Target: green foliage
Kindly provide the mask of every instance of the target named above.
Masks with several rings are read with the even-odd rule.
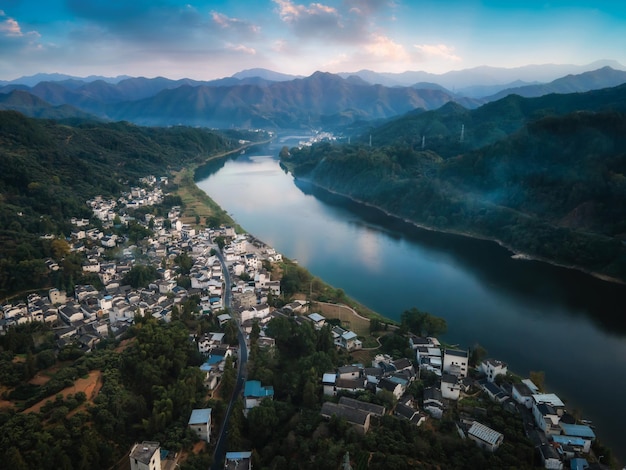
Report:
[[[419,336],[439,336],[444,334],[447,330],[447,322],[442,318],[434,316],[426,312],[422,312],[414,307],[412,309],[404,311],[401,316],[401,328],[411,332]]]
[[[473,119],[498,119],[501,131],[486,131],[490,136],[475,136],[462,149],[458,144],[422,150],[414,141],[416,133],[400,126],[412,118],[426,127],[428,119],[436,119],[443,114],[457,124],[465,120],[467,112],[448,109],[408,117],[380,128],[399,133],[397,137],[382,141],[384,146],[334,145],[327,143],[291,150],[288,164],[294,175],[307,177],[319,186],[381,208],[394,215],[428,227],[496,240],[520,252],[626,280],[626,246],[620,242],[626,227],[623,215],[626,209],[626,115],[618,112],[581,112],[558,116],[538,112],[537,104],[517,97],[510,97],[495,104],[488,105],[470,113]],[[569,106],[553,97],[544,101],[567,111]],[[593,109],[594,104],[587,99],[584,103]]]
[[[285,262],[281,264],[282,273],[281,284],[281,293],[286,298],[292,297],[295,293],[302,292],[308,292],[312,281],[312,277],[306,269],[291,262]]]
[[[0,296],[26,289],[52,286],[55,280],[42,261],[48,256],[59,260],[68,251],[61,241],[43,240],[39,235],[50,234],[68,237],[72,229],[69,223],[71,217],[89,218],[92,214],[84,201],[98,195],[109,196],[116,195],[132,181],[149,174],[161,174],[168,168],[179,168],[190,163],[200,163],[213,154],[236,145],[225,137],[206,130],[177,127],[171,128],[143,128],[127,123],[102,123],[86,122],[70,126],[48,121],[29,119],[15,112],[0,111]],[[132,221],[126,230],[131,241],[135,242],[147,234],[148,230]],[[181,205],[180,199],[166,198],[166,202]],[[66,281],[71,274],[64,272]]]
[[[143,265],[135,264],[122,279],[122,283],[130,285],[135,288],[146,287],[152,282],[159,278],[159,275],[156,268],[150,265]]]

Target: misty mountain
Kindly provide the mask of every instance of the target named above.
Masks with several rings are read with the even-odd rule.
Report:
[[[525,97],[536,97],[545,95],[551,93],[568,93],[581,92],[617,86],[626,82],[626,71],[616,70],[608,66],[600,69],[576,75],[568,75],[546,84],[537,84],[505,89],[484,99],[491,101],[499,99],[511,94],[516,94]]]
[[[15,84],[25,85],[31,87],[43,81],[64,81],[71,80],[86,83],[93,81],[100,80],[111,83],[117,83],[124,79],[131,77],[124,75],[113,77],[96,76],[92,75],[87,77],[79,77],[57,73],[39,73],[29,76],[23,76],[13,80],[5,81],[0,80],[0,86]]]
[[[440,90],[427,90],[408,88],[391,88],[347,80],[329,73],[317,72],[308,78],[272,83],[265,86],[243,85],[220,87],[201,86],[195,87],[185,86],[170,90],[164,90],[155,96],[147,99],[122,103],[107,108],[107,116],[113,119],[123,119],[141,124],[164,125],[181,123],[217,127],[243,126],[292,128],[302,125],[306,126],[333,125],[349,123],[359,119],[367,120],[392,117],[416,108],[435,109],[455,98]],[[475,102],[463,98],[465,106],[477,106]]]
[[[61,120],[72,119],[72,118],[83,119],[98,120],[94,116],[78,109],[70,105],[64,104],[58,106],[54,106],[38,97],[22,90],[15,90],[7,94],[0,94],[0,110],[5,111],[10,110],[19,112],[28,117],[47,119]]]
[[[251,78],[260,78],[265,80],[269,82],[274,81],[276,82],[281,81],[288,81],[299,78],[305,78],[300,76],[286,74],[262,68],[254,68],[252,69],[247,69],[236,73],[231,77],[241,80]]]
[[[524,98],[518,95],[509,95],[499,100],[488,103],[475,109],[468,109],[452,101],[437,109],[424,112],[410,112],[403,116],[393,119],[361,136],[358,141],[367,142],[371,136],[375,145],[409,145],[415,148],[434,151],[446,158],[491,144],[516,132],[527,123],[544,117],[564,115],[582,110],[594,112],[607,111],[615,111],[626,112],[626,83],[617,87],[595,90],[583,93],[559,94],[551,94],[534,98]]]
[[[453,101],[466,109],[475,109],[486,101],[459,96],[435,81],[418,81],[407,87],[369,84],[360,74],[343,77],[329,73],[317,72],[309,77],[278,81],[270,81],[254,74],[259,73],[276,78],[289,77],[260,69],[254,69],[240,73],[241,78],[231,77],[205,82],[188,79],[172,80],[162,77],[149,78],[141,77],[123,79],[116,83],[99,80],[84,82],[72,78],[55,81],[43,81],[32,87],[16,84],[0,87],[0,93],[8,93],[20,89],[40,98],[53,106],[69,105],[104,119],[125,120],[146,125],[171,125],[180,124],[219,127],[268,127],[275,128],[351,126],[362,121],[361,130],[372,125],[366,122],[394,118],[416,109],[433,110]],[[538,94],[553,92],[583,91],[591,88],[607,86],[626,81],[626,72],[606,67],[599,70],[564,77],[549,84],[514,88],[521,93]],[[512,128],[506,120],[481,128],[465,120],[469,139],[475,139],[476,144],[489,142],[519,126],[521,121],[514,121]],[[429,138],[445,138],[452,130],[438,132],[435,119],[425,131]],[[458,133],[462,123],[458,119],[453,133]],[[22,107],[26,115],[37,115],[38,111],[28,112]]]
[[[618,70],[626,70],[626,67],[615,61],[607,60],[601,60],[586,65],[556,64],[530,65],[513,68],[507,68],[484,66],[437,74],[420,71],[408,71],[400,73],[379,73],[367,70],[350,73],[343,73],[337,74],[343,77],[350,75],[356,75],[373,84],[379,84],[387,86],[410,86],[415,83],[422,82],[429,82],[436,83],[458,94],[467,96],[480,97],[479,95],[464,93],[463,90],[479,86],[499,86],[513,83],[517,81],[530,82],[548,82],[570,74],[579,74],[608,66]]]

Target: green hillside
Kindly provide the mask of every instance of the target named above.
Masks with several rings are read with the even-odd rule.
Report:
[[[72,228],[69,224],[70,217],[91,217],[85,201],[97,195],[116,195],[145,175],[163,176],[171,169],[179,169],[194,162],[203,162],[208,156],[236,147],[237,141],[211,131],[182,127],[162,128],[143,128],[127,123],[103,123],[85,122],[72,126],[59,124],[53,121],[29,119],[16,112],[4,111],[0,113],[0,297],[22,289],[48,285],[51,281],[43,260],[53,254],[50,241],[39,238],[45,234],[69,236]]]
[[[579,112],[530,120],[514,132],[488,145],[451,156],[452,144],[441,139],[442,153],[408,143],[406,128],[420,120],[426,123],[428,112],[400,119],[395,127],[389,123],[373,132],[395,135],[393,143],[380,146],[319,144],[310,148],[294,149],[282,161],[296,176],[308,178],[320,186],[381,208],[395,215],[432,228],[496,240],[516,251],[561,264],[620,279],[626,281],[626,250],[622,241],[626,235],[626,115],[616,111],[601,112]],[[508,116],[537,114],[540,110],[529,100],[513,97],[471,112],[471,118],[487,114],[486,107],[497,106],[490,122],[496,123],[498,112],[509,109]],[[465,112],[449,105],[432,114],[431,124],[444,127]],[[559,109],[573,108],[549,97]],[[503,117],[500,132],[506,134],[507,119]],[[582,104],[581,95],[572,99]],[[511,102],[518,102],[511,112]],[[617,91],[623,95],[626,88]]]

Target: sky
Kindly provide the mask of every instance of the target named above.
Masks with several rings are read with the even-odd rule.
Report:
[[[547,63],[584,65],[602,59],[612,59],[626,65],[626,2],[619,0],[594,1],[528,0],[321,0],[315,3],[291,0],[0,0],[0,81],[38,73],[61,73],[78,76],[99,75],[111,77],[121,75],[209,80],[229,76],[244,69],[263,68],[289,74],[307,76],[318,70],[336,73],[367,69],[379,72],[423,71],[441,73],[484,65],[509,68]]]

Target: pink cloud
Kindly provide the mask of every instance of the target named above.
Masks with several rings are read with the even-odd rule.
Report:
[[[432,45],[426,44],[413,46],[419,51],[426,56],[441,58],[448,60],[455,61],[460,61],[463,59],[454,53],[454,47],[449,46],[442,44]]]

